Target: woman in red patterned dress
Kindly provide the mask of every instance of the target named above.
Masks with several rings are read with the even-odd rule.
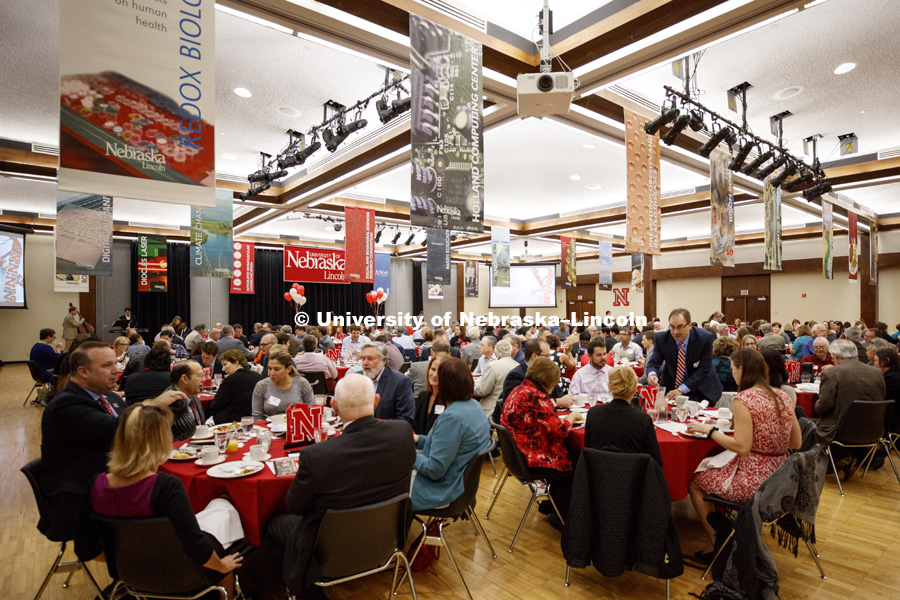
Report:
[[[711,560],[715,542],[715,531],[706,518],[714,509],[713,505],[704,501],[704,496],[712,493],[734,502],[743,503],[751,500],[762,483],[785,461],[788,449],[800,448],[801,432],[794,411],[793,403],[786,393],[769,385],[768,367],[762,355],[756,349],[742,348],[731,356],[733,376],[739,383],[739,391],[733,402],[734,437],[724,434],[713,424],[690,423],[687,430],[692,433],[703,433],[727,450],[735,452],[736,456],[723,467],[699,472],[689,486],[692,502],[708,537],[707,547],[694,555],[705,563]]]

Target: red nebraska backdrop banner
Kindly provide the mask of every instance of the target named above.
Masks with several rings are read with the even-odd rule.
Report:
[[[352,207],[345,207],[345,278],[346,282],[374,283],[374,262],[375,210]]]
[[[345,279],[345,250],[325,249],[294,246],[284,246],[284,281],[299,282],[328,283],[348,283]]]

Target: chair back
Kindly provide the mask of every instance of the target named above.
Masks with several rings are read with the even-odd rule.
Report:
[[[53,536],[50,525],[50,514],[47,509],[41,489],[42,459],[39,457],[26,463],[20,470],[26,477],[31,487],[39,512],[38,530],[49,539],[56,542],[68,541],[69,540],[53,539],[58,536]]]
[[[477,367],[479,362],[479,358],[475,358],[470,361],[470,371],[474,372]]]
[[[326,382],[326,378],[324,372],[318,371],[320,372],[301,372],[300,375],[306,379],[311,386],[314,394],[318,395],[321,394],[328,394],[329,392]]]
[[[29,370],[31,376],[35,384],[43,384],[48,382],[44,374],[36,362],[28,360],[27,363]]]
[[[470,506],[474,505],[475,499],[480,483],[482,467],[487,456],[496,446],[496,441],[492,440],[489,447],[473,456],[467,465],[463,475],[464,489],[460,496],[444,508],[425,511],[417,511],[417,514],[448,518],[456,518],[462,515]]]
[[[99,527],[111,577],[119,579],[132,590],[152,594],[189,594],[208,588],[209,584],[202,567],[186,554],[170,520],[164,517],[134,518],[114,518],[94,513],[92,517]]]
[[[490,418],[490,425],[497,433],[503,459],[504,463],[511,474],[518,479],[522,481],[534,481],[536,478],[531,474],[524,456],[519,449],[510,431],[505,427]]]
[[[411,366],[411,362],[404,362],[401,366],[399,370],[400,374],[406,374],[409,370]]]
[[[410,349],[405,348],[401,351],[404,357],[404,361],[408,363],[411,362],[415,362],[417,359],[416,351],[414,348]]]
[[[404,549],[408,530],[409,498],[407,493],[382,502],[356,508],[339,510],[330,509],[325,512],[317,532],[313,553],[322,576],[328,579],[347,577],[382,567],[396,551]]]
[[[857,444],[861,445],[877,443],[885,434],[887,421],[890,417],[890,411],[894,404],[894,400],[874,401],[866,401],[858,400],[852,402],[844,414],[835,434],[835,441],[845,444]]]

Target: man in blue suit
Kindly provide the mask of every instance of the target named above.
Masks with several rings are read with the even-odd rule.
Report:
[[[388,354],[387,348],[383,343],[377,342],[362,345],[360,357],[363,373],[373,381],[376,391],[376,401],[375,418],[383,420],[402,419],[411,423],[415,415],[415,401],[411,381],[407,376],[396,371],[387,366]]]
[[[709,399],[711,405],[715,405],[722,393],[722,386],[712,366],[712,355],[713,335],[709,332],[691,325],[691,317],[688,309],[678,308],[669,313],[669,331],[656,332],[654,339],[654,350],[645,367],[648,385],[660,385],[666,388],[668,400],[684,394],[695,400]]]

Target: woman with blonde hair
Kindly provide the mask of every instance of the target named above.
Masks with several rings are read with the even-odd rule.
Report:
[[[183,484],[176,476],[157,471],[168,458],[172,449],[172,411],[153,400],[131,405],[121,413],[107,465],[108,471],[97,476],[92,482],[79,511],[76,532],[76,553],[82,561],[102,557],[103,550],[101,538],[91,517],[92,512],[115,518],[165,517],[170,520],[186,554],[204,569],[210,584],[218,584],[227,576],[226,588],[231,586],[231,572],[241,565],[242,557],[237,553],[228,555],[222,546],[243,538],[239,517],[233,506],[224,499],[212,500],[217,505],[195,516]],[[204,526],[220,532],[219,539],[203,530]]]
[[[305,378],[301,376],[294,366],[293,359],[285,346],[281,345],[274,345],[269,352],[268,371],[268,377],[258,382],[254,388],[252,398],[252,415],[255,420],[263,420],[268,416],[285,413],[289,406],[301,403],[310,405],[314,403],[314,396],[312,388]]]
[[[183,322],[180,316],[176,315],[172,321],[169,325],[174,329],[175,335],[183,337],[184,332],[187,328],[187,324]]]
[[[444,408],[437,402],[438,394],[438,370],[441,362],[452,356],[446,352],[437,352],[431,354],[426,372],[426,389],[417,396],[415,403],[415,415],[412,425],[413,431],[419,435],[428,435],[435,421]]]
[[[124,370],[129,360],[128,351],[130,344],[129,339],[124,336],[118,336],[115,340],[113,346],[117,362],[117,369],[121,372]]]

